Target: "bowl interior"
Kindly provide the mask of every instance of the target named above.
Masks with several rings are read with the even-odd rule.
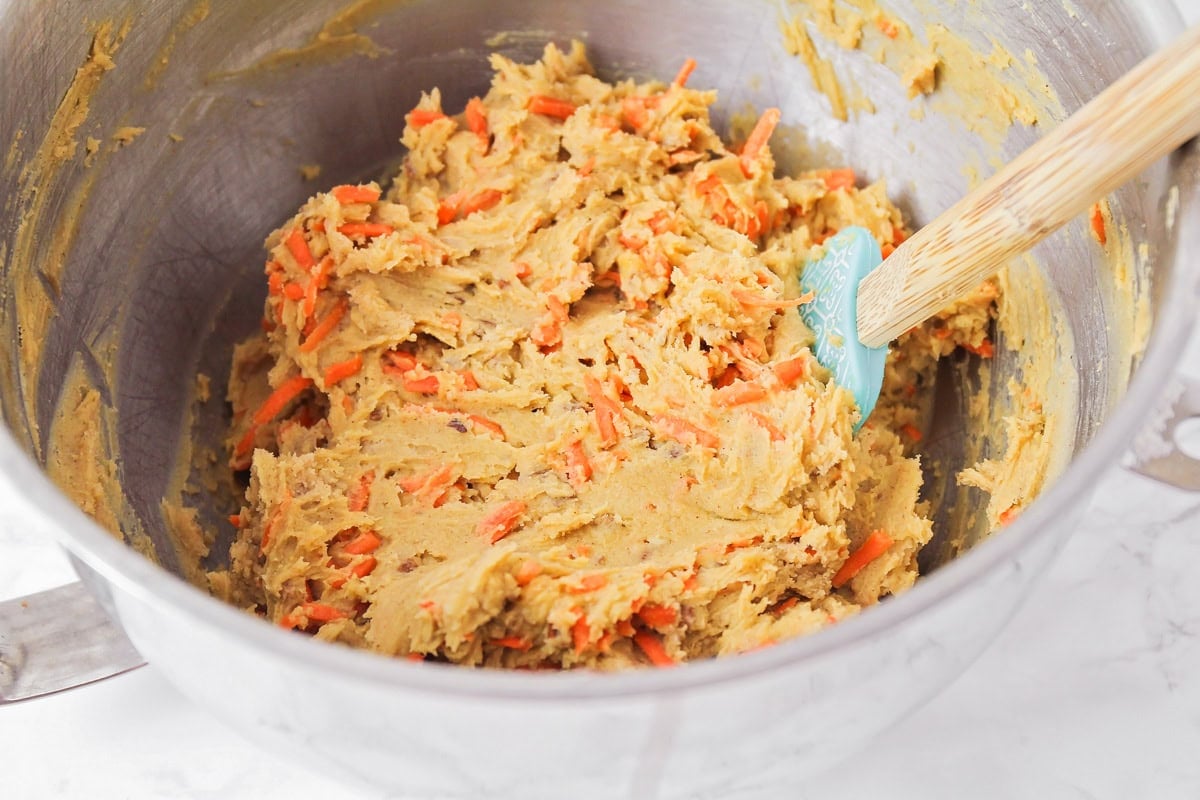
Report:
[[[834,66],[852,100],[848,122],[839,121],[802,60],[789,52],[780,24],[800,11],[771,2],[558,2],[538,0],[278,3],[262,0],[204,6],[168,2],[89,2],[87,18],[109,23],[54,24],[67,4],[0,4],[0,77],[11,113],[0,119],[0,141],[13,142],[0,174],[0,196],[9,198],[0,227],[3,286],[2,400],[6,424],[44,465],[52,454],[56,412],[81,384],[96,389],[108,410],[90,420],[115,471],[114,519],[147,538],[165,568],[181,571],[160,501],[176,491],[199,510],[201,524],[220,533],[208,566],[219,565],[228,540],[229,484],[219,443],[228,424],[225,385],[232,346],[258,325],[264,294],[262,239],[314,191],[337,183],[385,176],[398,161],[404,118],[425,88],[440,87],[448,111],[486,90],[489,52],[534,61],[547,41],[584,40],[601,76],[669,79],[688,56],[700,62],[691,84],[718,89],[717,122],[727,129],[754,109],[778,105],[785,129],[775,145],[782,168],[852,165],[866,179],[886,179],[890,194],[918,226],[960,197],[976,179],[1035,140],[1039,127],[994,124],[981,114],[970,83],[949,80],[933,97],[910,99],[894,70],[874,57],[878,36],[856,50],[841,49],[810,28],[820,55]],[[1004,416],[1015,408],[1008,379],[1036,382],[1058,420],[1047,455],[1052,473],[1085,447],[1116,403],[1131,374],[1134,310],[1142,306],[1152,320],[1171,266],[1172,241],[1160,215],[1172,177],[1164,163],[1112,198],[1114,230],[1107,252],[1095,244],[1083,220],[1071,225],[1010,269],[1009,303],[1021,320],[1041,318],[1044,329],[1002,328],[996,335],[1016,347],[982,366],[977,359],[950,360],[941,365],[926,444],[927,485],[940,537],[926,550],[923,567],[932,570],[986,533],[983,493],[954,482],[957,471],[1004,448]],[[1042,127],[1067,114],[1151,50],[1156,42],[1154,6],[1085,1],[1063,5],[981,0],[978,4],[897,2],[889,6],[924,42],[939,34],[925,24],[937,18],[959,42],[1003,64],[1002,47],[1014,62],[996,74],[1030,94]],[[210,399],[197,401],[197,372],[211,377]],[[987,414],[967,413],[976,392],[988,395]],[[114,68],[98,63],[97,49],[111,54]],[[311,181],[301,171],[312,164],[321,170]],[[55,148],[74,140],[66,158]]]

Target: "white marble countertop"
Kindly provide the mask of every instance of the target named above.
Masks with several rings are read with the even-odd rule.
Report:
[[[1168,489],[1114,467],[1104,479],[1076,534],[1010,625],[962,679],[887,734],[855,768],[837,769],[788,793],[792,797],[987,798],[1200,798],[1200,585],[1192,570],[1200,561],[1200,496]],[[0,797],[16,800],[47,798],[203,798],[348,797],[350,791],[332,774],[306,770],[258,750],[178,694],[151,665],[87,687],[0,708]],[[0,489],[0,600],[72,581],[72,569],[47,534],[10,513],[9,489]],[[1183,373],[1200,379],[1200,337],[1195,336],[1184,361]],[[1177,0],[1190,22],[1200,21],[1200,0]]]

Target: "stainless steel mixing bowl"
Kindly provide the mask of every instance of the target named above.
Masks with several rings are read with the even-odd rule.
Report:
[[[211,447],[226,421],[220,400],[188,411],[196,370],[213,375],[220,398],[232,344],[257,324],[263,298],[260,241],[317,187],[377,174],[396,159],[403,118],[423,88],[440,86],[451,110],[485,88],[488,51],[532,61],[546,40],[585,39],[603,76],[671,76],[686,56],[701,62],[691,81],[720,90],[719,121],[750,106],[780,105],[787,125],[804,126],[808,152],[836,154],[868,177],[883,177],[918,224],[966,191],[965,166],[1014,155],[1039,132],[1020,126],[993,140],[932,109],[919,121],[901,90],[871,92],[876,112],[837,122],[802,64],[785,51],[777,22],[795,9],[757,0],[559,2],[555,0],[420,0],[342,5],[338,1],[224,3],[0,0],[0,200],[0,324],[0,394],[7,430],[0,438],[1,470],[55,526],[86,582],[141,652],[186,693],[253,739],[316,767],[428,797],[726,797],[791,786],[803,773],[831,764],[938,691],[975,658],[1008,618],[1072,527],[1098,475],[1123,453],[1167,380],[1196,312],[1200,216],[1200,156],[1186,148],[1116,195],[1112,206],[1135,251],[1133,288],[1152,328],[1144,356],[1131,358],[1126,339],[1136,305],[1123,305],[1110,268],[1080,222],[1041,246],[1036,256],[1065,334],[1059,368],[1073,390],[1063,418],[1065,470],[1013,526],[983,542],[962,513],[982,497],[940,481],[938,520],[972,548],[956,558],[944,541],[928,550],[925,576],[913,590],[825,633],[731,659],[616,675],[503,673],[393,661],[292,635],[214,600],[177,577],[159,507],[186,423]],[[986,53],[994,40],[1042,72],[1061,108],[1045,105],[1043,124],[1081,104],[1182,25],[1167,4],[1080,0],[1059,4],[982,0],[976,3],[896,2],[894,12],[917,27],[936,18]],[[72,370],[81,370],[115,409],[114,442],[123,496],[163,557],[158,567],[100,528],[49,483],[42,469],[56,404]],[[980,427],[951,402],[938,413],[935,455],[950,475],[968,459],[962,442]],[[866,56],[820,45],[842,70],[865,83],[896,79]],[[82,70],[99,23],[110,19],[116,62]],[[146,128],[123,148],[110,137],[123,125]],[[303,181],[298,166],[321,164],[318,183]],[[1019,368],[1016,358],[998,362],[1001,378]],[[995,380],[994,403],[1005,403],[1003,380]]]

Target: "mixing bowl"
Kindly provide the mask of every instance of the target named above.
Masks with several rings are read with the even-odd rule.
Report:
[[[777,144],[784,168],[835,160],[882,179],[916,225],[952,203],[975,177],[1010,157],[1182,26],[1166,3],[896,2],[887,11],[925,37],[934,21],[989,59],[1036,100],[1039,126],[994,124],[994,97],[971,97],[970,81],[912,100],[872,49],[844,50],[810,33],[850,91],[850,119],[841,122],[779,29],[797,6],[756,0],[556,2],[538,0],[366,2],[18,2],[0,0],[0,196],[4,201],[0,230],[0,396],[7,430],[0,436],[0,471],[58,531],[84,582],[141,653],[188,695],[260,744],[320,769],[424,797],[730,797],[795,786],[804,773],[830,766],[947,685],[993,638],[1070,532],[1098,475],[1118,461],[1163,393],[1196,312],[1200,242],[1200,152],[1186,147],[1111,198],[1110,245],[1102,250],[1080,220],[1013,267],[1013,303],[1045,299],[1055,330],[1045,392],[1057,420],[1049,468],[1057,477],[1014,523],[990,538],[978,509],[987,497],[949,477],[978,457],[997,453],[1011,399],[1007,383],[1030,365],[1006,350],[985,375],[976,360],[944,367],[926,455],[939,536],[923,556],[925,575],[911,591],[817,635],[728,659],[619,674],[499,672],[391,660],[306,639],[224,605],[189,583],[169,539],[160,501],[177,484],[179,459],[215,448],[229,414],[221,401],[231,346],[255,326],[262,308],[261,240],[317,187],[381,175],[399,156],[398,137],[420,91],[438,85],[449,110],[486,89],[488,52],[533,61],[545,42],[583,38],[602,76],[671,77],[686,57],[698,59],[692,85],[718,88],[719,125],[752,108],[778,105],[792,133]],[[46,477],[50,462],[72,474],[98,463],[116,479],[75,500],[123,535],[111,536]],[[202,522],[218,531],[222,507],[200,468],[185,477]],[[91,436],[65,448],[50,435],[61,410]],[[92,414],[72,404],[82,384],[96,389],[104,407]],[[966,397],[981,388],[991,396],[988,415],[968,417]],[[197,371],[213,377],[212,400],[195,404]],[[1175,464],[1175,476],[1191,468],[1167,447],[1150,453]],[[218,538],[209,567],[217,566],[228,538]],[[320,166],[315,184],[300,167]]]

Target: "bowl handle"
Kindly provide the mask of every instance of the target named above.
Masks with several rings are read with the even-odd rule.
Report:
[[[1124,465],[1133,471],[1165,484],[1189,491],[1200,492],[1200,459],[1185,452],[1180,443],[1185,424],[1193,427],[1200,423],[1200,380],[1176,377],[1169,385],[1159,406],[1154,410],[1131,446]]]
[[[109,617],[80,581],[0,603],[0,705],[34,697],[81,685],[124,672],[145,663],[121,630]]]

